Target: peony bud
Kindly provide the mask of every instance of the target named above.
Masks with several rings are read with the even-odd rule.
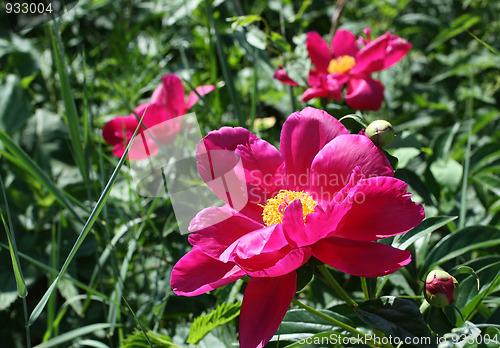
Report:
[[[369,124],[365,131],[367,136],[372,140],[374,144],[380,147],[385,146],[389,144],[393,141],[395,135],[392,126],[388,121],[382,120],[376,120]]]
[[[441,308],[449,305],[453,303],[457,295],[458,291],[458,282],[456,279],[446,272],[441,270],[432,271],[427,275],[425,283],[424,296],[428,303],[435,307]]]

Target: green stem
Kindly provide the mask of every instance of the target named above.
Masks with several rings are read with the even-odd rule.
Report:
[[[467,100],[465,113],[468,124],[468,135],[465,154],[465,159],[462,176],[461,197],[460,201],[459,218],[459,230],[465,227],[466,218],[467,210],[467,200],[468,180],[470,164],[470,157],[472,138],[472,121],[473,99],[471,95]],[[473,76],[471,73],[469,76],[469,85],[472,89],[473,81]]]
[[[26,340],[28,341],[26,342],[27,346],[25,347],[31,348],[31,343],[30,326],[28,322],[29,317],[28,315],[27,308],[27,304],[26,297],[24,297],[22,298],[24,314],[25,322]]]
[[[365,343],[373,347],[377,347],[373,344],[369,343],[371,337],[366,335],[362,332],[349,325],[346,324],[317,310],[301,302],[295,298],[293,298],[292,303],[308,311],[313,314],[318,316],[347,331],[357,336],[364,338]]]
[[[326,267],[326,265],[319,265],[317,267],[325,278],[328,284],[349,306],[353,308],[358,306],[356,302],[350,298],[348,294],[346,292],[338,283]]]
[[[367,283],[367,282],[365,277],[360,277],[362,288],[365,302],[366,301],[370,299]]]

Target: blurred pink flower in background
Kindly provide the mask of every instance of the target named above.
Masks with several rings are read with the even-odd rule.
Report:
[[[171,286],[177,295],[193,296],[205,293],[247,275],[251,277],[246,287],[240,315],[239,328],[240,348],[263,347],[271,338],[280,324],[296,291],[297,269],[306,263],[312,256],[342,272],[365,277],[383,276],[394,272],[411,261],[410,252],[375,241],[405,232],[419,224],[425,215],[422,205],[411,201],[406,182],[393,178],[393,170],[383,152],[366,136],[350,134],[342,124],[324,111],[309,107],[291,115],[284,123],[281,134],[279,151],[272,145],[243,128],[224,127],[207,135],[198,146],[197,157],[200,176],[213,192],[226,203],[223,207],[210,207],[203,210],[191,221],[189,241],[194,247],[174,265],[171,277]],[[217,185],[216,179],[226,173],[241,159],[244,170],[239,173],[246,187],[241,188],[248,197],[248,203],[239,211],[235,210],[225,185]]]
[[[310,59],[315,68],[309,71],[308,87],[303,94],[302,101],[304,102],[314,98],[325,98],[337,100],[341,100],[344,85],[348,85],[344,97],[347,104],[356,110],[379,110],[383,99],[384,86],[377,80],[370,77],[372,73],[386,69],[392,66],[402,59],[408,52],[412,45],[405,40],[388,32],[372,41],[370,35],[370,29],[365,29],[366,38],[361,37],[357,39],[352,32],[340,28],[335,34],[331,44],[331,49],[326,41],[316,32],[308,32],[306,43]],[[280,67],[274,77],[286,84],[297,85],[294,81],[290,79],[285,71]]]
[[[179,77],[174,74],[169,74],[162,77],[162,83],[153,92],[150,103],[141,104],[134,109],[134,112],[127,116],[122,116],[116,117],[109,121],[103,128],[103,138],[109,145],[113,146],[112,153],[118,157],[122,156],[126,147],[132,138],[134,131],[138,127],[140,118],[145,114],[142,121],[144,125],[138,130],[137,137],[142,137],[142,142],[135,142],[129,151],[128,158],[134,160],[139,160],[154,155],[158,150],[158,146],[156,142],[167,144],[172,140],[172,136],[176,133],[175,127],[161,127],[160,125],[166,121],[171,120],[186,113],[199,99],[198,95],[203,96],[215,89],[215,85],[205,85],[195,88],[196,92],[191,91],[186,101],[185,98],[185,90]],[[145,130],[155,127],[155,131],[151,134]]]

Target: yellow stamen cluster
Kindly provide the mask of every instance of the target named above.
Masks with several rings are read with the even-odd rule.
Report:
[[[331,59],[333,60],[331,60],[327,69],[330,74],[341,73],[346,73],[351,70],[354,66],[355,65],[355,61],[354,57],[346,55]]]
[[[307,215],[313,212],[318,203],[311,197],[307,193],[302,191],[300,192],[288,190],[281,190],[275,197],[268,199],[266,204],[263,208],[263,214],[262,214],[264,223],[268,226],[278,223],[282,223],[284,210],[291,202],[297,199],[301,201],[302,205],[304,224]]]

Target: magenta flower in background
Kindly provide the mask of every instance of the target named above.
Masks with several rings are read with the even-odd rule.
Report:
[[[199,100],[199,96],[192,90],[185,101],[185,92],[182,82],[178,76],[174,74],[169,74],[162,77],[162,83],[154,91],[150,103],[144,103],[135,108],[133,113],[127,116],[122,116],[116,117],[109,121],[103,128],[103,137],[105,141],[113,147],[112,154],[118,157],[122,156],[126,147],[130,141],[135,130],[138,127],[140,118],[145,114],[143,120],[143,125],[138,131],[137,136],[142,138],[142,142],[134,143],[130,150],[128,155],[129,159],[136,160],[142,159],[155,154],[159,150],[156,141],[167,145],[172,140],[172,136],[176,133],[175,127],[164,127],[158,126],[164,122],[186,114],[189,109]],[[196,88],[197,92],[201,97],[215,89],[215,85],[204,85]],[[157,130],[152,134],[144,131],[153,127]]]
[[[199,144],[197,154],[199,174],[213,192],[226,203],[223,207],[211,207],[203,210],[191,221],[189,241],[194,247],[174,266],[171,276],[171,286],[177,295],[193,296],[205,293],[247,275],[251,277],[246,287],[239,322],[239,341],[242,348],[263,347],[271,338],[279,326],[296,291],[297,269],[306,263],[312,256],[342,272],[365,277],[375,277],[392,273],[411,261],[410,251],[397,249],[375,241],[405,232],[422,222],[425,214],[422,205],[411,201],[406,182],[393,178],[393,170],[383,152],[365,136],[350,134],[342,124],[324,111],[309,107],[291,115],[284,123],[280,140],[280,150],[243,128],[224,127],[207,135]],[[244,169],[238,173],[245,184],[240,193],[248,195],[248,202],[240,211],[236,211],[224,185],[218,185],[215,179],[227,173],[240,159]]]
[[[371,78],[372,73],[391,67],[403,58],[408,52],[412,45],[405,40],[388,32],[372,41],[370,37],[370,30],[365,28],[366,38],[361,37],[357,39],[352,32],[341,29],[336,32],[331,44],[331,49],[325,40],[316,32],[308,32],[306,43],[310,59],[315,68],[310,71],[308,83],[309,87],[303,92],[302,101],[304,102],[314,98],[325,98],[337,100],[341,100],[344,85],[348,86],[344,97],[347,104],[356,110],[378,110],[381,106],[383,98],[384,87],[379,80]],[[285,83],[292,85],[296,83],[290,79],[286,73],[280,69],[274,77]]]

